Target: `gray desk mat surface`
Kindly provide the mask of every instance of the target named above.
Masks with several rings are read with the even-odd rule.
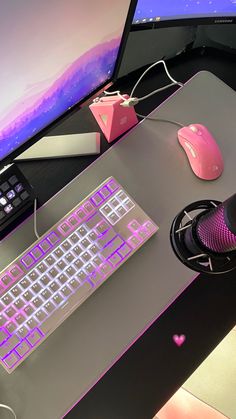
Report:
[[[217,140],[223,153],[225,164],[225,171],[218,180],[211,182],[200,181],[191,171],[185,154],[177,141],[177,127],[171,124],[147,120],[141,123],[119,142],[42,207],[38,212],[38,230],[43,233],[106,178],[112,174],[160,227],[158,233],[151,239],[77,310],[23,363],[10,376],[0,367],[0,403],[10,404],[17,413],[19,419],[58,419],[65,413],[131,343],[151,321],[157,317],[197,275],[179,262],[172,251],[169,240],[169,229],[174,216],[187,204],[193,201],[206,198],[213,198],[222,200],[235,192],[236,117],[236,93],[210,72],[200,72],[158,108],[153,112],[152,116],[177,120],[186,125],[193,122],[206,124]],[[1,269],[34,241],[34,237],[31,217],[10,236],[0,244],[0,265]]]

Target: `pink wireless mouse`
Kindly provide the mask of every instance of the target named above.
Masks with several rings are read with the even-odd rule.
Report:
[[[218,145],[212,135],[206,127],[200,124],[192,124],[181,128],[178,132],[178,138],[179,142],[185,151],[187,155],[190,165],[195,175],[202,179],[207,180],[213,180],[218,178],[222,174],[224,166],[222,155]]]

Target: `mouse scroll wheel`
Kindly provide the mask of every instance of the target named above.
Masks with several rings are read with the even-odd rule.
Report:
[[[192,125],[189,126],[189,127],[191,130],[192,131],[198,135],[202,135],[202,133],[196,126]]]

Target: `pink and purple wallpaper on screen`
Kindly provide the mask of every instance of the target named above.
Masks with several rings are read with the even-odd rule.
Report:
[[[95,90],[102,84],[111,78],[114,68],[129,7],[131,0],[121,0],[115,2],[108,0],[2,0],[0,15],[0,54],[1,58],[0,77],[0,160],[5,157],[42,129],[61,115],[69,108]]]

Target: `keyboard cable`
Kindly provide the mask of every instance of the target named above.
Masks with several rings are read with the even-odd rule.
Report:
[[[34,230],[35,236],[38,238],[36,239],[40,239],[40,235],[38,234],[37,225],[37,198],[35,198],[34,203]]]
[[[13,409],[10,407],[6,405],[2,404],[0,404],[0,408],[6,409],[7,410],[11,412],[14,418],[15,419],[17,419],[17,417]]]

